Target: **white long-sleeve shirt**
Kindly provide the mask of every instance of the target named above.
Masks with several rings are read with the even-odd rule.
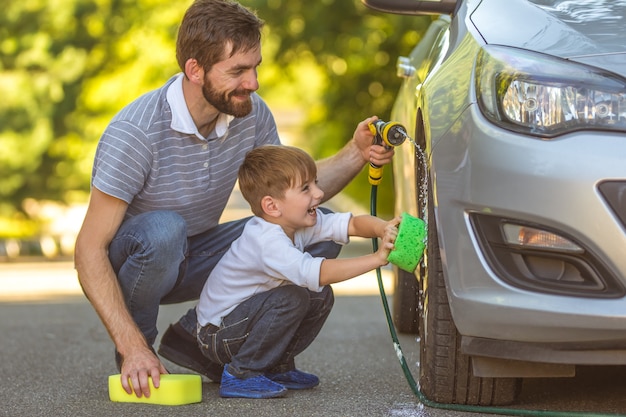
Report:
[[[349,242],[348,229],[351,213],[323,213],[317,209],[317,225],[296,231],[293,243],[280,226],[268,222],[259,217],[253,217],[246,225],[241,236],[233,242],[230,248],[213,270],[205,284],[196,309],[199,323],[204,326],[210,323],[216,326],[220,325],[222,318],[226,316],[242,302],[255,295],[283,285],[293,284],[305,287],[313,291],[321,291],[319,281],[321,265],[324,258],[316,258],[305,252],[303,248],[318,242],[331,240],[343,245]]]

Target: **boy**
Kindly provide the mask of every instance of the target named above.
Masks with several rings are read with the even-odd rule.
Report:
[[[297,370],[293,359],[313,342],[330,313],[334,299],[330,284],[346,280],[387,264],[387,257],[393,246],[400,217],[387,222],[372,216],[353,216],[349,213],[324,213],[318,207],[325,193],[317,186],[317,172],[314,160],[305,152],[293,147],[269,145],[249,151],[238,173],[240,189],[255,216],[246,225],[243,232],[216,266],[205,284],[197,307],[198,325],[198,343],[204,355],[212,362],[224,366],[219,395],[223,397],[268,398],[281,396],[289,389],[309,389],[319,384],[317,376]],[[307,246],[317,242],[332,240],[341,244],[347,244],[350,236],[379,237],[383,241],[376,253],[349,259],[334,259],[316,258],[303,251]]]

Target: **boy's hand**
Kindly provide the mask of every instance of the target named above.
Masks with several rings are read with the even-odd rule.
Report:
[[[384,265],[388,264],[387,258],[389,254],[394,248],[394,243],[398,233],[398,226],[401,220],[401,217],[397,217],[385,223],[386,224],[382,236],[380,235],[381,243],[377,252],[376,253],[381,261],[383,266]]]

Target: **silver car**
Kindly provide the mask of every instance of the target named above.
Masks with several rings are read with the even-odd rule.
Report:
[[[626,365],[626,0],[363,0],[366,5],[378,11],[410,15],[440,14],[408,56],[398,58],[397,73],[404,79],[390,118],[405,125],[417,144],[397,147],[393,170],[398,213],[405,211],[428,219],[427,253],[414,275],[399,269],[394,297],[394,318],[400,331],[420,331],[421,345],[419,384],[423,393],[432,400],[445,403],[493,405],[515,402],[524,378],[574,376],[577,365]]]

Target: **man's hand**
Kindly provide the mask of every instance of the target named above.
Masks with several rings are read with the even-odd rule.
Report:
[[[124,389],[128,394],[132,393],[134,388],[135,395],[139,398],[143,396],[150,398],[150,387],[148,377],[151,376],[154,387],[158,388],[160,384],[160,374],[166,374],[168,373],[164,366],[149,348],[143,347],[123,356],[121,370],[121,382]]]
[[[386,148],[380,145],[373,145],[374,140],[374,136],[369,128],[369,123],[379,120],[375,115],[358,123],[352,138],[338,153],[333,156],[317,162],[318,172],[318,180],[320,188],[324,191],[324,202],[330,199],[342,190],[363,168],[365,164],[372,163],[378,166],[382,166],[391,162],[395,150]]]
[[[353,136],[354,141],[358,148],[363,158],[366,163],[372,163],[378,166],[386,165],[392,161],[394,154],[394,148],[389,149],[381,145],[374,145],[374,137],[368,125],[379,119],[377,116],[373,116],[362,121],[358,124]]]

